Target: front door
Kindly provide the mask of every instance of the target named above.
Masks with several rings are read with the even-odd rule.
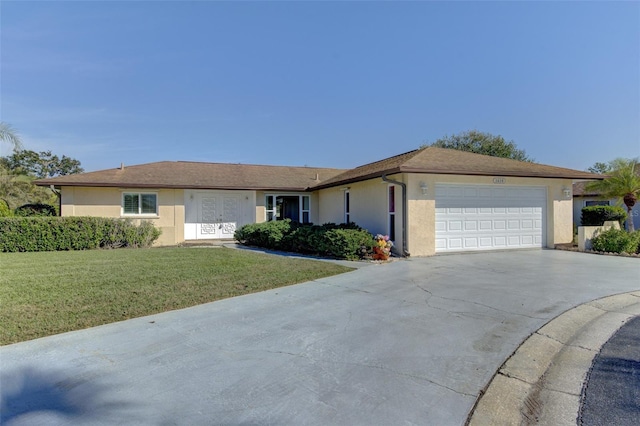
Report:
[[[232,239],[237,228],[241,214],[240,196],[236,195],[208,194],[202,194],[198,196],[198,214],[196,230],[196,239]]]

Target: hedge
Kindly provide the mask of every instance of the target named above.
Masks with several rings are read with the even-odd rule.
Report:
[[[94,217],[15,217],[11,218],[0,218],[0,252],[19,252],[81,250],[101,248],[111,248],[130,247],[134,248],[149,247],[157,240],[162,232],[151,223],[144,220],[140,225],[135,225],[129,220]]]
[[[372,251],[373,237],[369,232],[352,223],[348,224],[341,224],[327,223],[322,225],[302,224],[287,219],[280,221],[273,221],[246,225],[238,229],[235,234],[235,239],[244,244],[261,247],[269,249],[321,255],[352,260],[366,257]]]
[[[628,215],[622,207],[614,206],[590,206],[582,208],[581,219],[582,226],[602,226],[605,221],[618,221],[622,227]]]

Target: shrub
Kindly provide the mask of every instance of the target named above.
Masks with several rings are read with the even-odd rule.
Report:
[[[640,231],[638,231],[631,233],[621,229],[611,228],[596,235],[592,240],[592,249],[595,251],[617,253],[640,253]]]
[[[352,229],[329,229],[323,237],[327,240],[324,246],[327,254],[334,257],[355,260],[362,258],[372,251],[374,242],[373,237],[370,233],[364,230]]]
[[[614,206],[589,206],[583,208],[581,212],[581,222],[583,226],[602,226],[605,221],[618,221],[622,227],[628,215],[622,207]]]
[[[311,224],[301,224],[287,220],[275,221],[246,225],[237,230],[234,236],[241,243],[270,249],[322,255],[346,259],[354,259],[363,258],[371,252],[373,244],[373,236],[367,231],[355,224],[341,224],[327,223],[320,226]]]
[[[319,247],[322,241],[325,230],[320,226],[310,224],[306,225],[298,226],[291,232],[284,236],[281,242],[281,246],[283,250],[291,251],[301,253],[309,253],[313,254],[320,253]]]
[[[37,204],[25,204],[15,209],[15,215],[19,217],[36,217],[57,216],[56,209],[52,206],[48,204],[43,204],[39,203]]]
[[[242,243],[272,249],[281,249],[281,241],[283,237],[291,232],[292,223],[290,219],[286,219],[281,221],[273,221],[246,225],[238,229],[234,234],[234,238]]]
[[[101,248],[133,247],[149,247],[160,235],[161,231],[149,222],[142,222],[138,227],[129,220],[93,217],[16,217],[14,218],[0,218],[0,252],[19,252],[77,250]]]

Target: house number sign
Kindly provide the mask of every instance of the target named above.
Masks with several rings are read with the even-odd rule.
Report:
[[[506,182],[506,178],[493,178],[493,183],[496,184],[505,184]]]

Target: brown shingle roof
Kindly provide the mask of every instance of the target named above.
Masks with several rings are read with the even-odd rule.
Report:
[[[344,171],[340,169],[234,164],[221,163],[175,162],[166,161],[125,167],[39,180],[35,182],[37,185],[115,187],[146,188],[238,189],[296,191],[303,190],[319,182],[330,178]]]
[[[155,188],[231,189],[298,191],[331,187],[402,172],[417,173],[504,176],[581,179],[603,179],[601,175],[569,169],[477,154],[450,149],[427,147],[347,170],[323,168],[252,165],[220,163],[178,162],[160,162],[38,180],[37,185]]]
[[[345,184],[402,172],[417,173],[472,175],[530,177],[551,178],[584,179],[603,179],[601,175],[570,169],[534,163],[523,162],[515,160],[471,153],[457,150],[433,147],[426,147],[352,169],[315,185],[312,189],[318,189],[341,185]]]
[[[591,190],[587,190],[586,187],[589,182],[577,182],[573,184],[573,196],[584,196],[582,197],[591,196],[600,196],[599,192]]]

